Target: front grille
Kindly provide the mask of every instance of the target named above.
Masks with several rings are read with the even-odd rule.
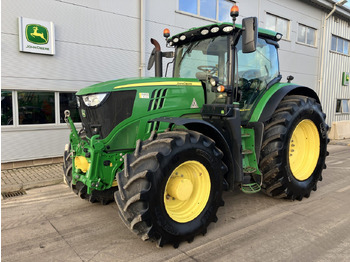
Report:
[[[84,103],[81,96],[79,96],[80,102],[80,109],[79,111],[82,123],[86,131],[87,136],[91,137],[96,134],[100,134],[100,139],[107,137],[114,127],[124,120],[128,118],[132,115],[133,106],[135,100],[136,90],[130,90],[126,91],[119,91],[111,92],[106,100],[100,105],[96,107],[87,107]],[[82,114],[83,109],[86,113]]]

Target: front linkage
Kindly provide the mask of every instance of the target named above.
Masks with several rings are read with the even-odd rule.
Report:
[[[112,187],[118,188],[115,179],[115,177],[110,174],[114,174],[119,170],[123,163],[123,156],[126,152],[111,153],[106,151],[107,148],[103,141],[98,139],[100,135],[95,135],[90,138],[87,137],[77,131],[71,118],[69,110],[65,110],[65,120],[71,130],[70,137],[70,152],[67,153],[71,156],[66,161],[71,161],[71,173],[66,172],[66,179],[74,191],[77,186],[81,188],[84,184],[84,194],[91,195],[93,191],[104,191]]]

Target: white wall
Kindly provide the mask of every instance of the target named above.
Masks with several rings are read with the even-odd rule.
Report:
[[[13,90],[77,91],[84,87],[100,82],[113,79],[138,76],[139,54],[139,1],[134,0],[127,2],[109,0],[97,1],[85,1],[25,0],[3,0],[2,5],[2,51],[2,89]],[[60,156],[69,137],[69,131],[66,124],[52,124],[48,125],[26,126],[3,126],[1,136],[1,161],[6,162]],[[55,25],[56,39],[56,54],[51,56],[18,52],[18,16],[47,21],[53,21]]]

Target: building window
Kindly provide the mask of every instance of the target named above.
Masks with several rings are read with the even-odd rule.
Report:
[[[70,110],[70,116],[74,122],[81,122],[77,104],[76,96],[74,92],[48,92],[26,91],[11,91],[1,90],[1,126],[9,126],[18,127],[18,125],[22,125],[53,124],[58,124],[65,123],[64,118],[64,110]],[[60,113],[59,118],[56,116],[55,111]]]
[[[208,18],[215,20],[230,22],[232,19],[230,16],[230,9],[235,2],[228,0],[179,0],[179,10],[182,11],[193,14]]]
[[[231,7],[236,3],[232,1],[228,1],[220,0],[218,1],[219,5],[219,9],[218,16],[219,16],[217,20],[225,22],[232,22],[232,19],[230,15],[230,11]]]
[[[31,124],[44,124],[55,123],[55,96],[54,92],[45,92],[23,91],[18,91],[18,105],[19,123],[20,125]]]
[[[207,18],[216,19],[216,5],[217,5],[216,1],[208,0],[200,0],[200,16],[207,17]]]
[[[198,14],[198,6],[197,1],[199,0],[179,0],[179,10],[194,14]]]
[[[337,99],[336,108],[336,113],[350,113],[349,108],[350,110],[350,100],[348,99]]]
[[[271,30],[275,31],[282,34],[283,35],[283,39],[289,39],[289,25],[290,21],[284,18],[267,13],[266,16],[266,24],[265,28]]]
[[[61,93],[59,94],[60,118],[60,123],[65,123],[64,118],[64,112],[65,110],[69,110],[70,111],[70,115],[73,121],[76,122],[81,122],[78,109],[77,102],[76,98],[75,93]]]
[[[13,112],[12,95],[12,91],[1,91],[1,125],[13,125]]]
[[[349,55],[349,49],[350,41],[347,40],[334,35],[332,35],[331,44],[331,50],[337,52],[344,54]]]
[[[316,29],[300,24],[299,23],[298,32],[298,37],[297,41],[300,43],[302,43],[313,46],[316,46]]]

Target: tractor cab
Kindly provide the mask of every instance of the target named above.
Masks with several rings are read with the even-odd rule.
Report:
[[[158,43],[158,51],[154,50],[149,60],[154,62],[154,56],[156,52],[160,53],[160,59],[156,60],[156,69],[163,67],[157,64],[162,62],[161,57],[174,57],[173,78],[196,78],[201,82],[205,92],[205,104],[231,104],[235,102],[239,103],[241,115],[243,121],[248,120],[251,115],[251,110],[258,99],[269,87],[281,80],[277,50],[279,46],[277,42],[281,39],[281,34],[269,30],[257,28],[257,19],[253,17],[243,19],[242,25],[227,23],[213,24],[191,29],[185,32],[170,37],[169,29],[165,29],[164,34],[167,42],[167,46],[176,48],[174,52],[161,52]],[[162,77],[161,72],[156,70],[156,76]],[[153,38],[152,43],[156,42]]]
[[[208,27],[204,27],[190,31],[189,34],[194,35],[192,31],[207,32],[215,32],[206,34],[207,38],[204,38],[199,35],[197,40],[183,43],[179,39],[175,47],[175,60],[173,72],[173,77],[180,78],[196,78],[201,81],[206,93],[206,104],[224,104],[228,103],[230,96],[234,96],[234,101],[240,103],[241,115],[243,120],[247,120],[250,115],[250,111],[259,96],[272,84],[280,81],[278,57],[277,49],[278,45],[276,41],[271,40],[262,34],[257,40],[256,51],[248,53],[243,52],[243,48],[242,37],[239,37],[233,49],[230,44],[232,34],[228,34],[223,30],[219,33],[221,28],[231,28],[222,24],[220,25],[213,25]],[[233,67],[230,62],[230,57],[235,53],[236,60]],[[182,38],[180,36],[174,36],[169,41],[174,46],[173,40]],[[234,77],[234,81],[230,80],[231,71],[233,71]],[[236,28],[236,34],[239,34],[240,28]]]

